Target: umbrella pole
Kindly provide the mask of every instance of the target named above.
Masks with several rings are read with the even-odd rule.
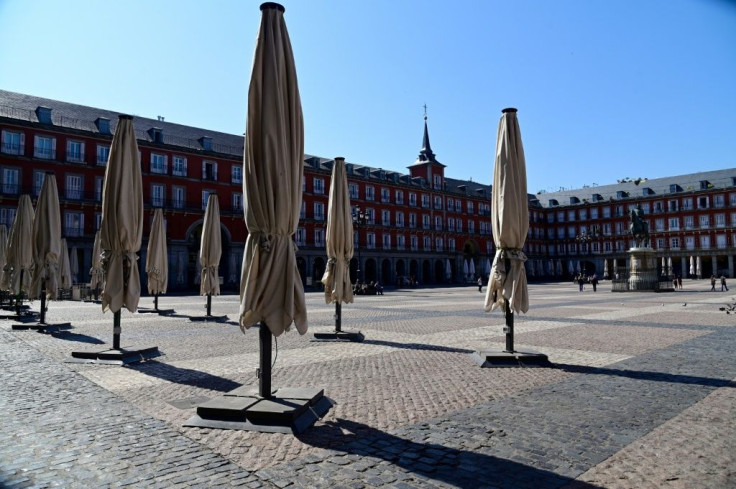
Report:
[[[154,296],[154,308],[157,312],[158,310],[158,294],[157,292]]]
[[[514,353],[514,319],[513,312],[510,307],[508,299],[504,299],[505,310],[506,332],[506,348],[505,352],[510,353]]]
[[[337,332],[341,332],[341,304],[338,300],[338,302],[336,302],[335,323],[335,331]]]
[[[272,397],[271,392],[271,369],[272,335],[268,327],[265,322],[261,322],[259,329],[260,362],[258,374],[259,380],[259,396],[264,399],[269,399]]]
[[[16,300],[16,313],[19,317],[21,315],[22,299],[22,295],[23,279],[24,271],[21,267],[20,274],[19,291]]]
[[[121,328],[120,321],[121,311],[114,312],[113,345],[113,349],[120,350],[120,340]]]
[[[46,291],[45,280],[42,281],[41,294],[40,317],[39,324],[45,324],[46,299]]]
[[[206,306],[207,310],[206,314],[208,317],[211,316],[211,294],[208,293],[207,296],[207,304]]]

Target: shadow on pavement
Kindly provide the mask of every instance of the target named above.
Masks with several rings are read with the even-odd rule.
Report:
[[[297,437],[304,443],[315,446],[361,456],[359,460],[352,462],[359,466],[364,457],[380,458],[407,472],[435,481],[440,481],[461,489],[475,489],[483,487],[504,488],[557,488],[573,483],[576,489],[600,489],[599,487],[545,470],[509,460],[474,452],[446,447],[435,443],[420,443],[396,436],[358,422],[344,419],[338,419],[312,428]],[[490,430],[486,434],[489,447],[493,443],[492,438],[499,435]],[[348,471],[352,469],[350,462],[343,467]]]
[[[461,348],[449,347],[438,345],[415,343],[403,343],[381,340],[373,340],[367,339],[362,342],[362,344],[368,344],[415,350],[424,350],[439,351],[457,353],[473,353],[473,350]]]
[[[49,331],[45,333],[55,338],[64,340],[92,344],[103,344],[106,342],[98,338],[78,333],[75,333],[67,331]]]
[[[126,367],[144,374],[171,382],[222,392],[228,392],[242,385],[229,379],[204,372],[195,370],[177,367],[169,364],[156,361],[149,361],[144,363],[128,365]]]
[[[692,384],[714,387],[722,387],[731,385],[730,379],[702,377],[662,372],[642,371],[585,366],[554,363],[552,368],[558,368],[568,372],[575,373],[616,376],[640,380],[644,380],[673,383]]]

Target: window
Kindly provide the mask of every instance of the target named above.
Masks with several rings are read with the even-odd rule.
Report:
[[[457,232],[462,232],[463,230],[463,223],[462,219],[457,219],[456,222]]]
[[[102,218],[102,216],[101,212],[96,212],[95,215],[95,229],[94,227],[95,232],[100,230]]]
[[[664,218],[659,218],[655,219],[655,227],[656,231],[664,231]]]
[[[417,226],[417,217],[416,213],[409,213],[409,227],[412,228],[416,228]]]
[[[85,143],[81,141],[71,140],[67,140],[67,161],[72,162],[84,162],[84,153]]]
[[[656,243],[657,249],[666,249],[666,240],[663,238],[657,238]]]
[[[677,212],[678,210],[678,200],[674,199],[675,200],[669,200],[668,203],[668,211],[671,212]]]
[[[467,212],[470,214],[474,213],[474,205],[472,201],[468,201],[467,204]]]
[[[306,178],[303,174],[302,179],[302,192],[306,192]]]
[[[422,215],[423,229],[430,229],[430,216],[426,214]]]
[[[185,187],[179,186],[173,186],[172,189],[172,205],[174,208],[181,209],[185,207],[186,197],[185,191]]]
[[[441,189],[442,187],[442,182],[441,175],[433,175],[434,187],[436,189]]]
[[[654,203],[654,211],[655,213],[659,213],[663,212],[663,203],[660,201],[658,201]]]
[[[151,153],[150,160],[150,172],[152,173],[167,174],[167,158],[165,155],[156,153]]]
[[[565,221],[564,216],[564,211],[558,211],[557,214],[557,222],[561,222],[560,223]]]
[[[97,160],[97,165],[102,166],[106,166],[108,161],[109,157],[110,146],[106,145],[97,145],[97,155],[96,162]]]
[[[716,214],[715,217],[715,221],[716,227],[725,227],[726,223],[725,214],[721,213],[722,214]]]
[[[318,228],[314,230],[314,245],[317,247],[324,247],[325,245],[325,234],[324,229],[320,228]]]
[[[648,202],[644,202],[646,203],[641,204],[642,210],[644,214],[650,214],[650,205]]]
[[[701,209],[706,209],[709,207],[708,202],[708,196],[698,197],[698,208]]]
[[[435,216],[435,230],[440,231],[442,230],[442,217],[440,216]]]
[[[390,218],[391,214],[389,210],[383,210],[382,213],[382,225],[385,226],[390,226]]]
[[[692,197],[682,198],[682,209],[685,210],[689,210],[693,209],[693,201]]]
[[[410,242],[411,250],[413,251],[417,251],[418,249],[418,238],[416,235],[412,235],[411,237],[410,235]]]
[[[440,252],[442,252],[444,249],[444,245],[443,238],[439,237],[436,237],[435,240],[435,251]]]
[[[396,190],[395,193],[395,198],[396,204],[403,205],[404,203],[404,192],[401,190]]]
[[[703,215],[699,216],[699,227],[702,229],[707,229],[710,225],[710,220],[708,215]]]
[[[151,205],[154,207],[164,207],[165,203],[165,185],[161,184],[152,184],[151,191]]]
[[[469,220],[467,224],[468,232],[472,234],[473,233],[475,232],[475,223],[473,220]]]
[[[449,251],[454,252],[455,250],[455,239],[453,238],[449,238],[448,241],[448,247]]]
[[[24,133],[2,130],[2,153],[17,155],[23,155],[25,143]]]
[[[0,224],[4,224],[8,229],[12,226],[15,216],[17,208],[15,207],[0,207]]]
[[[175,155],[173,157],[172,174],[175,176],[187,176],[187,158],[181,156]]]
[[[610,207],[606,206],[602,208],[602,212],[603,218],[610,218],[611,216],[611,211]]]
[[[100,202],[102,201],[102,196],[104,177],[97,176],[96,178],[95,176],[95,182],[94,197],[95,201]]]
[[[65,194],[67,199],[73,199],[77,200],[82,198],[82,176],[78,175],[66,175],[66,192]]]
[[[733,193],[729,194],[729,204],[732,206],[736,206],[736,193]]]
[[[235,211],[242,211],[243,209],[243,198],[242,193],[237,192],[233,192],[235,193],[232,193],[232,200],[231,198],[232,205],[232,210]]]
[[[390,192],[388,188],[381,188],[381,202],[386,203],[390,202]]]
[[[83,212],[65,211],[64,215],[65,223],[64,235],[68,237],[76,237],[83,236],[84,232],[84,216]]]
[[[442,207],[443,200],[441,196],[435,196],[434,199],[434,208],[441,211]]]
[[[607,252],[612,252],[612,246],[611,242],[606,241],[604,244],[604,251]]]
[[[574,222],[575,220],[575,210],[569,210],[568,213],[568,222]]]
[[[417,197],[416,193],[410,192],[409,195],[409,205],[412,206],[417,206]]]
[[[320,221],[324,220],[325,216],[324,215],[324,203],[320,202],[315,202],[314,205],[314,219]]]
[[[428,236],[424,236],[423,239],[423,249],[426,251],[431,251],[431,238]]]
[[[719,249],[725,249],[727,246],[727,240],[726,235],[722,234],[718,235],[716,235],[716,247]]]
[[[450,198],[448,198],[447,201],[447,210],[450,211],[454,211],[454,199]]]
[[[685,216],[684,219],[684,225],[685,229],[693,229],[694,227],[694,217],[692,216]]]
[[[731,213],[731,227],[736,227],[736,213]]]
[[[670,238],[670,249],[677,250],[681,249],[680,248],[680,239],[677,237],[672,237],[674,238]]]
[[[367,220],[367,224],[371,225],[375,224],[375,212],[373,208],[367,208],[366,210]]]
[[[206,210],[209,197],[210,194],[216,194],[216,192],[212,190],[208,190],[204,189],[206,190],[202,190],[202,210]]]
[[[723,194],[718,194],[714,196],[714,207],[719,208],[724,207],[725,205],[725,199]]]
[[[217,181],[217,163],[212,161],[206,160],[202,162],[202,180]]]
[[[687,250],[694,250],[695,248],[695,237],[693,236],[686,236],[685,239],[685,245]]]
[[[45,176],[45,171],[34,171],[33,176],[33,196],[39,196],[43,183]]]
[[[34,152],[34,157],[38,158],[49,159],[54,159],[56,155],[55,153],[56,149],[56,141],[55,137],[35,135]]]
[[[453,218],[448,218],[448,231],[453,232],[455,231],[455,219]]]
[[[323,195],[324,193],[324,179],[322,178],[314,178],[313,181],[313,192],[314,194]]]
[[[398,235],[397,238],[397,249],[400,250],[404,250],[405,248],[405,236],[403,235]]]
[[[700,238],[700,245],[701,249],[710,249],[710,236],[706,235],[701,235]]]
[[[383,234],[382,238],[383,242],[383,249],[391,249],[391,235],[389,234]]]
[[[306,202],[304,201],[302,201],[300,211],[300,219],[305,219],[306,217]]]
[[[242,183],[242,165],[236,164],[234,164],[231,168],[231,183],[235,183],[239,184]]]
[[[602,227],[602,231],[603,235],[608,236],[609,236],[612,234],[611,225],[610,223],[604,223]]]
[[[568,236],[569,238],[573,238],[576,236],[577,232],[577,230],[575,226],[568,226]]]
[[[358,185],[354,183],[350,183],[349,186],[349,195],[351,199],[358,199],[359,197],[359,187]]]
[[[404,228],[404,213],[402,212],[396,212],[396,227]]]
[[[369,249],[374,249],[375,247],[375,234],[372,232],[368,232],[370,233],[366,233],[366,247]]]
[[[671,217],[670,219],[669,217],[669,229],[672,230],[678,230],[680,229],[679,222],[679,218],[675,217]]]
[[[579,212],[579,219],[582,221],[587,220],[587,210],[585,209],[580,209]]]
[[[429,195],[426,194],[422,194],[421,197],[421,204],[422,208],[429,208],[430,203],[429,202]]]
[[[296,232],[295,236],[296,244],[299,246],[304,246],[306,243],[306,231],[303,227],[299,227]]]
[[[366,186],[365,191],[366,189],[366,200],[373,201],[375,197],[374,192],[374,187],[372,186]]]

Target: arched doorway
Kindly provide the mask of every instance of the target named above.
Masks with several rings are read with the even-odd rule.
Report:
[[[418,274],[419,270],[419,266],[417,260],[413,259],[410,261],[409,270],[410,279],[412,276],[414,280],[418,280],[419,279]]]
[[[358,276],[358,259],[354,257],[354,258],[351,259],[349,269],[351,283],[355,284],[357,282]]]
[[[423,283],[432,283],[431,266],[430,260],[423,260],[422,267],[422,279],[421,279]]]
[[[434,283],[440,283],[445,281],[445,276],[443,264],[441,260],[435,260],[434,267]]]
[[[318,286],[320,283],[324,274],[325,268],[325,261],[322,257],[318,257],[314,259],[313,266],[313,270],[312,281],[313,285]]]
[[[397,286],[402,286],[406,285],[407,281],[405,266],[405,262],[403,259],[399,259],[396,263]]]
[[[296,261],[302,284],[304,287],[306,284],[307,270],[307,266],[306,261],[303,257],[297,257]]]
[[[364,276],[365,282],[372,282],[376,281],[376,264],[375,260],[371,258],[366,260],[365,265],[365,269]]]
[[[392,283],[391,268],[391,261],[388,259],[383,259],[381,265],[381,279],[384,285],[390,284]]]

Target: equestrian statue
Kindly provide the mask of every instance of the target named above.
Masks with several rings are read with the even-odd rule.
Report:
[[[649,231],[649,225],[644,216],[644,212],[639,204],[635,209],[631,209],[629,213],[631,222],[630,223],[629,231],[634,239],[635,247],[649,247],[650,240]]]

